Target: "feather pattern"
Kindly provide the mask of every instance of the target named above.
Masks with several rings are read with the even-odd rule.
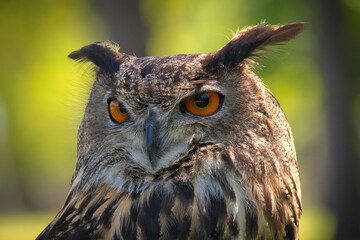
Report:
[[[128,192],[127,189],[115,189],[104,183],[84,191],[70,192],[69,197],[62,209],[55,218],[37,239],[79,239],[83,236],[88,236],[84,239],[239,239],[255,239],[267,236],[272,236],[278,239],[295,239],[298,233],[298,223],[299,207],[298,198],[288,184],[290,180],[276,174],[271,179],[267,179],[267,173],[261,168],[254,173],[264,176],[261,181],[241,182],[239,172],[231,166],[245,160],[228,148],[214,144],[205,145],[193,147],[188,154],[179,160],[175,167],[163,169],[151,177],[152,184],[144,184],[141,180],[146,176],[137,176],[138,182],[134,183],[141,191]],[[208,168],[200,170],[196,168],[196,162],[205,160],[211,163]],[[275,192],[268,191],[267,184],[277,184],[283,187]],[[276,231],[270,232],[267,224],[272,225]],[[261,220],[261,216],[265,216],[266,222]],[[182,179],[185,173],[189,179]],[[246,186],[252,186],[252,190]]]

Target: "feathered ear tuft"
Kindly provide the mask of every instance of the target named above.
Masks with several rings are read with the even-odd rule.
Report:
[[[92,44],[85,46],[80,49],[69,54],[68,57],[72,59],[76,60],[80,62],[87,62],[89,61],[93,63],[97,66],[102,70],[108,73],[113,74],[117,72],[125,54],[119,52],[119,47],[115,44],[108,41],[104,42],[96,42]]]
[[[306,25],[305,23],[297,23],[282,25],[266,25],[262,22],[261,24],[243,29],[235,35],[229,43],[219,50],[208,55],[204,62],[204,67],[210,70],[220,70],[224,68],[231,69],[235,67],[244,60],[256,55],[256,50],[262,50],[267,46],[277,44],[289,40],[299,34],[305,29]]]

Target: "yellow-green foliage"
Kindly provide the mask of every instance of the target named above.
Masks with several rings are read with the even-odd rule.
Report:
[[[51,219],[55,216],[55,213],[35,213],[24,212],[20,213],[5,214],[0,215],[0,239],[3,240],[16,240],[35,239],[39,234],[47,225]]]
[[[20,183],[22,190],[32,192],[28,198],[36,204],[42,205],[38,199],[41,189],[61,187],[69,185],[76,159],[76,130],[81,118],[81,112],[88,96],[84,94],[87,84],[79,81],[88,81],[80,74],[85,70],[79,68],[75,63],[66,57],[70,52],[84,45],[97,40],[103,36],[102,31],[94,33],[89,23],[95,27],[100,24],[97,17],[86,1],[47,1],[43,0],[29,1],[0,1],[0,8],[0,119],[0,127],[6,131],[0,131],[0,150],[3,154],[0,164],[0,189],[8,188],[13,189]]]

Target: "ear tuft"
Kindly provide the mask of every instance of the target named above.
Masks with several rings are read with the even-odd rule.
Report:
[[[266,25],[262,22],[261,24],[243,29],[237,33],[235,35],[229,43],[219,50],[209,54],[204,63],[204,67],[208,69],[218,70],[225,67],[231,69],[235,67],[243,61],[256,55],[256,50],[263,50],[266,46],[278,44],[291,39],[300,33],[305,29],[306,25],[305,23],[295,23],[283,25]]]
[[[93,63],[97,66],[102,70],[108,73],[113,74],[119,70],[119,67],[125,54],[119,52],[120,47],[119,49],[118,45],[108,41],[104,42],[96,42],[92,44],[85,46],[80,49],[69,54],[68,57],[72,59],[76,60],[80,62],[87,62],[89,61]]]

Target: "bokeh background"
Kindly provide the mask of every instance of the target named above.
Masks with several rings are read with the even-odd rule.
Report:
[[[1,0],[0,5],[0,239],[34,239],[52,219],[65,200],[76,161],[76,135],[92,83],[93,75],[91,65],[77,64],[66,57],[70,52],[95,41],[109,39],[119,43],[123,52],[137,56],[185,53],[205,53],[216,50],[225,44],[237,28],[256,24],[263,20],[270,24],[297,22],[309,22],[309,28],[300,36],[265,56],[261,61],[262,67],[256,70],[278,99],[284,110],[292,127],[298,154],[302,183],[303,199],[300,239],[359,239],[360,233],[359,207],[360,203],[360,57],[360,0],[262,0],[256,1],[234,0],[117,0],[68,0],[60,1],[38,0]]]

